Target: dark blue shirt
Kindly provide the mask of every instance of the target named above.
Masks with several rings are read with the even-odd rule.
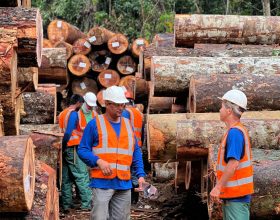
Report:
[[[225,161],[228,162],[230,158],[231,159],[234,159],[240,161],[244,155],[245,140],[242,131],[236,128],[231,128],[228,134],[226,143],[225,152]],[[227,201],[232,202],[243,202],[250,203],[251,199],[251,195],[247,195],[242,197],[231,199],[226,199]]]
[[[99,142],[96,121],[96,119],[94,119],[89,122],[84,131],[84,133],[77,152],[82,161],[90,167],[94,167],[97,166],[97,160],[100,158],[92,152],[92,146],[97,146]],[[113,179],[106,179],[92,178],[89,186],[93,188],[111,189],[122,190],[132,189],[132,184],[131,180],[125,181],[127,180],[121,180],[117,177]],[[141,150],[137,144],[137,142],[135,139],[135,147],[134,151],[133,156],[132,166],[136,168],[136,174],[138,178],[146,175],[144,171],[142,156]],[[118,137],[119,137],[121,125],[121,122],[118,123],[110,122],[112,126]]]
[[[72,111],[69,117],[69,118],[66,130],[64,134],[64,136],[62,142],[62,146],[66,147],[69,140],[73,131],[77,126],[78,120],[78,115],[76,111]]]

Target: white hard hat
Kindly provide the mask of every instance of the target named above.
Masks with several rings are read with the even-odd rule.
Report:
[[[92,106],[97,106],[96,102],[97,100],[97,98],[95,94],[91,92],[87,92],[83,97],[85,101],[89,106],[94,107]]]
[[[124,91],[121,87],[117,86],[110,86],[112,87],[108,87],[104,92],[103,90],[103,99],[108,101],[112,101],[112,102],[121,104],[130,102],[126,99]]]
[[[247,98],[245,94],[241,91],[236,89],[232,89],[234,90],[231,90],[225,93],[223,97],[222,98],[218,97],[219,99],[228,101],[237,105],[242,108],[246,110],[247,108]]]

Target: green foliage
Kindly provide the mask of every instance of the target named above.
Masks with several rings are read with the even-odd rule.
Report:
[[[113,31],[124,33],[131,39],[142,37],[151,40],[156,33],[173,32],[174,14],[193,13],[216,14],[225,14],[227,0],[32,0],[32,5],[40,8],[44,23],[45,30],[50,21],[56,18],[63,19],[76,26],[86,32],[91,28],[97,25],[105,27]],[[263,15],[261,0],[229,0],[229,13],[243,15]],[[280,15],[280,0],[271,0],[271,11],[272,15]]]

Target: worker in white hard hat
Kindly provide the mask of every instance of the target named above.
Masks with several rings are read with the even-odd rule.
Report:
[[[98,115],[94,109],[96,106],[96,101],[97,99],[95,94],[91,92],[88,92],[83,96],[84,102],[78,112],[74,111],[69,112],[68,117],[66,130],[63,138],[62,145],[64,150],[63,155],[62,182],[62,203],[63,209],[65,213],[69,212],[69,209],[73,207],[72,196],[72,179],[74,179],[76,185],[80,196],[81,202],[80,210],[84,210],[86,211],[91,210],[91,191],[88,186],[89,182],[89,177],[86,165],[83,163],[77,155],[76,151],[79,144],[85,128],[87,124],[92,119]],[[70,178],[72,175],[74,178]]]
[[[223,219],[230,220],[249,220],[250,216],[250,208],[251,196],[254,191],[253,180],[253,175],[252,156],[250,140],[247,129],[244,126],[240,121],[241,116],[247,108],[247,97],[241,90],[231,90],[226,92],[222,98],[222,105],[220,111],[220,120],[226,124],[227,130],[221,142],[218,153],[217,166],[217,183],[210,193],[211,199],[215,202],[222,202],[223,212]]]
[[[125,105],[128,101],[125,96],[123,89],[117,86],[113,86],[108,88],[104,91],[103,96],[105,102],[106,112],[102,115],[96,116],[86,127],[78,149],[78,156],[91,168],[91,179],[90,186],[93,190],[93,208],[91,214],[91,219],[98,220],[107,220],[107,216],[111,219],[120,219],[125,220],[130,219],[131,196],[130,191],[132,187],[130,168],[132,166],[136,168],[136,174],[138,178],[139,188],[143,187],[145,173],[143,165],[142,155],[135,136],[133,129],[129,120],[121,116]]]

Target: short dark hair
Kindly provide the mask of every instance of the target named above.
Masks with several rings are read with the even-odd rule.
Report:
[[[84,99],[81,95],[77,94],[73,94],[70,99],[70,100],[69,104],[72,105],[73,105],[79,102],[82,103],[84,102]]]

